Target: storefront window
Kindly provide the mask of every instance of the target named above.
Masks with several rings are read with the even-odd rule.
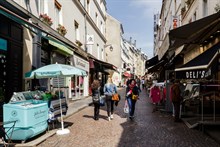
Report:
[[[74,99],[78,99],[83,96],[84,90],[84,83],[83,85],[84,81],[84,77],[80,76],[73,76],[71,79],[71,86],[72,98]]]

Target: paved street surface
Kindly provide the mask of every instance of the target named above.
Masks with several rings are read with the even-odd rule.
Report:
[[[93,118],[93,106],[89,106],[65,119],[65,122],[72,126],[69,126],[70,134],[64,135],[59,136],[55,134],[37,146],[42,147],[220,147],[220,145],[206,135],[199,131],[194,129],[190,129],[183,123],[177,123],[173,122],[173,117],[168,114],[162,113],[158,111],[152,114],[152,105],[146,95],[145,91],[141,92],[140,99],[136,104],[135,119],[134,121],[130,121],[124,113],[123,111],[124,99],[124,94],[125,92],[123,88],[120,92],[122,99],[119,104],[119,106],[115,108],[114,120],[109,122],[107,119],[106,107],[102,107],[100,118],[97,122]]]

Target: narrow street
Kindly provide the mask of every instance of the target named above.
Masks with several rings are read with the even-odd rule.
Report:
[[[42,147],[89,147],[87,146],[96,147],[178,147],[220,147],[220,145],[206,135],[199,131],[194,129],[190,129],[183,123],[174,123],[171,115],[159,112],[152,113],[152,105],[149,101],[149,98],[146,97],[146,92],[144,91],[141,92],[140,99],[136,104],[135,121],[130,121],[127,117],[123,110],[125,90],[121,89],[119,92],[122,98],[119,104],[115,109],[114,120],[109,122],[107,119],[106,107],[102,107],[99,121],[95,121],[93,118],[93,106],[89,106],[75,114],[64,120],[69,123],[72,126],[69,126],[70,134],[59,136],[55,134],[37,146]]]

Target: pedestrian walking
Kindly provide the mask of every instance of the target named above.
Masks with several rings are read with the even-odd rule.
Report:
[[[159,103],[161,99],[161,97],[160,90],[158,86],[154,85],[150,90],[150,97],[154,106],[153,110],[151,111],[153,112],[157,111],[157,106]]]
[[[128,81],[128,85],[126,89],[126,97],[129,107],[129,117],[132,121],[134,117],[135,107],[136,102],[139,96],[139,89],[137,85],[136,86],[136,81],[133,79],[131,79],[129,83]]]
[[[112,99],[113,94],[117,93],[117,88],[115,84],[114,85],[111,78],[108,78],[107,82],[104,86],[104,93],[106,97],[107,113],[108,117],[108,121],[112,120],[113,119],[114,107],[114,101]]]
[[[141,81],[142,86],[142,90],[144,90],[145,86],[145,81],[144,76]]]
[[[99,81],[95,79],[92,84],[91,86],[92,92],[92,96],[94,107],[94,120],[99,120],[100,103],[100,94],[101,96],[100,91],[100,83]]]
[[[180,84],[179,86],[180,81],[179,80],[175,80],[173,85],[171,87],[171,98],[174,108],[175,114],[174,119],[175,117],[174,121],[176,122],[180,122],[181,121],[180,118],[180,107],[182,99],[181,95]]]
[[[140,89],[141,81],[139,77],[137,78],[136,79],[136,85],[139,89],[139,92],[141,92],[141,87]]]

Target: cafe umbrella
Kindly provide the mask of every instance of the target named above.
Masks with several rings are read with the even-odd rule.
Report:
[[[85,71],[70,65],[60,64],[55,63],[57,64],[52,64],[44,66],[32,71],[25,73],[25,78],[28,79],[35,79],[52,78],[57,78],[58,80],[58,90],[59,88],[59,77],[70,77],[74,75],[82,76],[86,76],[88,74]],[[62,112],[62,107],[60,95],[60,89],[59,92],[59,99],[60,103],[61,119],[61,130],[59,130],[56,132],[58,135],[67,134],[70,132],[68,129],[64,129],[64,126]]]

